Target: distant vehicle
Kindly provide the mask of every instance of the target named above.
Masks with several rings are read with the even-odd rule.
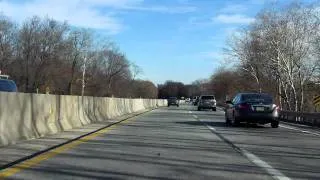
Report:
[[[175,106],[179,107],[179,99],[178,101],[177,97],[172,97],[168,98],[167,102],[168,100],[168,107],[172,105],[176,105]]]
[[[187,103],[188,103],[192,100],[190,98],[186,98],[185,101]]]
[[[214,96],[212,95],[204,95],[200,96],[200,97],[198,101],[198,111],[201,111],[203,109],[213,109],[211,110],[216,111],[216,101]]]
[[[266,124],[271,123],[271,128],[278,128],[279,124],[279,107],[274,104],[273,99],[269,94],[261,93],[238,93],[232,101],[228,101],[226,106],[225,113],[226,124],[236,126],[242,122],[251,123]]]
[[[7,92],[17,92],[17,88],[16,83],[12,80],[7,79],[10,77],[7,75],[0,75],[0,91]]]
[[[198,105],[199,97],[200,96],[195,96],[192,101],[193,105],[196,106]]]

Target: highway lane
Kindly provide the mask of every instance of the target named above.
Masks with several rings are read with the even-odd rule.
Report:
[[[320,149],[319,136],[312,135],[283,128],[273,129],[268,126],[248,127],[224,127],[224,114],[221,110],[216,112],[208,111],[197,112],[193,106],[182,106],[180,107],[161,108],[134,118],[111,129],[105,133],[64,152],[33,165],[9,177],[9,179],[127,179],[255,179],[272,179],[270,172],[259,166],[247,157],[237,151],[233,145],[250,152],[280,172],[286,177],[293,179],[319,179],[320,169]],[[204,125],[203,122],[214,128],[214,132]]]
[[[193,111],[203,122],[215,128],[216,132],[231,142],[236,146],[251,152],[270,165],[274,168],[280,171],[288,177],[292,179],[320,179],[320,138],[319,133],[310,128],[310,130],[288,125],[281,125],[280,128],[271,128],[269,124],[263,126],[259,125],[257,126],[253,125],[249,127],[243,125],[239,127],[226,127],[224,123],[225,121],[224,116],[217,116],[213,119],[211,112],[199,112]]]

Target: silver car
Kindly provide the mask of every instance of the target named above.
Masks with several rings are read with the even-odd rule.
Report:
[[[263,93],[240,93],[231,101],[227,101],[226,111],[225,116],[226,120],[226,124],[229,125],[238,126],[241,122],[252,123],[264,124],[271,123],[271,128],[278,128],[279,124],[279,117],[280,107],[274,104],[274,100],[271,95]]]
[[[203,109],[213,109],[211,110],[216,111],[216,101],[214,96],[212,95],[204,95],[200,96],[198,104],[198,111],[201,111]]]

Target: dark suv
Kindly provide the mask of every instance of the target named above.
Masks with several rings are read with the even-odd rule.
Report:
[[[273,99],[269,94],[259,93],[238,93],[232,101],[228,101],[225,109],[225,114],[226,124],[235,126],[240,124],[241,122],[252,123],[264,124],[271,123],[272,128],[277,128],[279,125],[279,107],[274,104]]]
[[[179,107],[179,99],[178,101],[177,97],[171,97],[167,99],[168,103],[168,108],[170,105],[174,105],[178,107]]]

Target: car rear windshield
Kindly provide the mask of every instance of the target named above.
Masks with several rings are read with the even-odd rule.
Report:
[[[266,94],[244,94],[246,95],[242,95],[242,100],[243,102],[254,103],[273,104],[273,100],[271,96]]]
[[[14,82],[10,80],[0,80],[0,91],[11,92],[16,92],[17,90],[17,88]]]
[[[214,96],[202,96],[201,99],[214,99]]]

